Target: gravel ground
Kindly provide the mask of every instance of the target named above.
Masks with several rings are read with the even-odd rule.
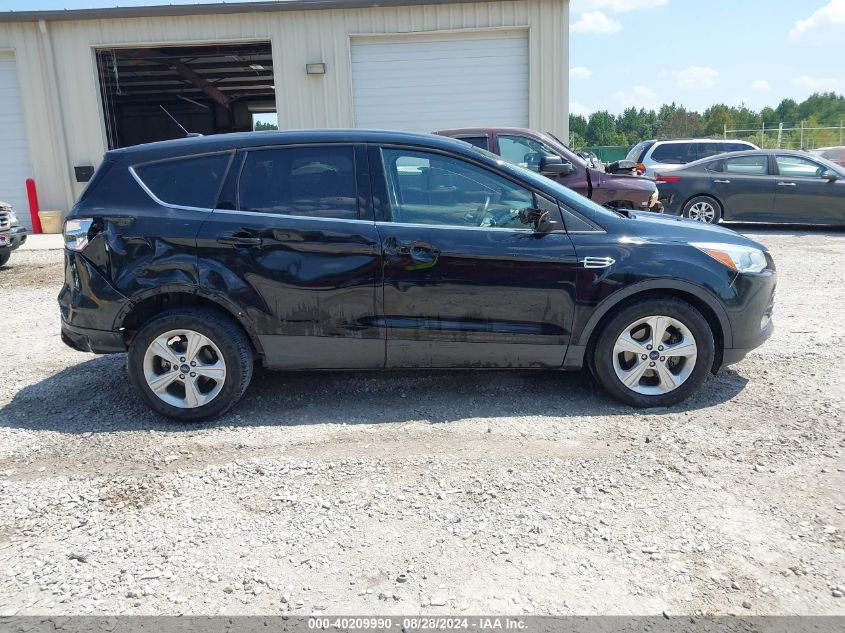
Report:
[[[637,412],[606,399],[587,375],[523,372],[258,374],[239,407],[212,425],[178,426],[154,416],[141,405],[127,386],[123,356],[99,357],[72,351],[60,343],[56,295],[62,279],[61,251],[21,251],[0,272],[0,316],[3,360],[0,366],[0,614],[219,614],[344,613],[651,614],[656,613],[845,614],[845,437],[842,309],[845,304],[845,232],[745,230],[770,247],[780,270],[775,336],[746,360],[710,379],[698,396],[680,407]]]

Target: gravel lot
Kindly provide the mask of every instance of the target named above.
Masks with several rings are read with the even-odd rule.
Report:
[[[56,297],[62,278],[61,251],[19,251],[0,273],[0,316],[3,360],[0,364],[0,614],[215,614],[346,613],[649,614],[654,613],[845,614],[845,439],[843,337],[845,232],[744,230],[771,248],[780,273],[774,337],[745,361],[709,380],[698,397],[682,406],[642,412],[618,405],[604,397],[587,375],[525,372],[258,374],[240,406],[215,424],[178,426],[157,418],[143,407],[127,386],[123,356],[100,357],[71,351],[60,342]]]

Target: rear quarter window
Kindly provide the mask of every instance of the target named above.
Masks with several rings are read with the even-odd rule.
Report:
[[[168,205],[209,209],[213,208],[225,176],[232,153],[228,153],[178,158],[141,165],[137,165],[133,169],[137,177],[155,198]]]
[[[679,143],[664,143],[657,146],[653,151],[651,157],[655,162],[664,163],[684,164],[688,162],[692,159],[691,152],[691,144],[687,142]]]

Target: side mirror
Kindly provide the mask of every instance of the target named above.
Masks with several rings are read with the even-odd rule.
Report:
[[[539,165],[539,171],[542,175],[549,176],[567,176],[575,171],[574,167],[571,162],[565,160],[559,156],[545,156],[541,158]]]
[[[547,233],[552,229],[553,225],[548,211],[544,211],[536,208],[525,208],[520,210],[519,219],[524,224],[533,225],[535,233]]]
[[[829,182],[833,182],[839,179],[839,175],[834,172],[835,171],[830,170],[826,170],[821,174],[821,178],[828,180]]]

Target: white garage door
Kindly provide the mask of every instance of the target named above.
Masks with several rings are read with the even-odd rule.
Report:
[[[0,51],[0,152],[2,156],[0,163],[0,200],[11,203],[22,223],[31,229],[25,184],[26,179],[31,177],[31,166],[24,124],[23,111],[14,55],[9,52]]]
[[[528,127],[528,40],[526,31],[490,31],[472,33],[354,38],[351,46],[354,115],[356,127],[427,132],[448,128],[474,126],[505,126]]]

